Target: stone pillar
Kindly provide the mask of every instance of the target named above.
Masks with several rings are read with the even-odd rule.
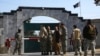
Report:
[[[0,53],[4,54],[3,53],[5,52],[4,48],[5,50],[4,39],[5,41],[3,34],[4,28],[0,28]]]
[[[4,30],[3,25],[3,18],[5,17],[1,16],[0,17],[0,53],[4,53],[3,52],[4,47],[3,49],[4,45],[4,41],[3,43],[4,39],[3,30]]]

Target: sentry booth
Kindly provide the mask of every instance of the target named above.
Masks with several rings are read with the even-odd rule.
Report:
[[[47,27],[48,26],[50,26],[52,31],[53,29],[54,31],[54,27],[58,25],[60,23],[30,23],[26,21],[24,23],[24,38],[22,39],[24,43],[22,46],[24,50],[23,49],[24,53],[31,53],[36,52],[40,52],[40,42],[38,41],[39,37],[40,36],[33,33],[36,31],[40,31],[40,26],[43,25]]]

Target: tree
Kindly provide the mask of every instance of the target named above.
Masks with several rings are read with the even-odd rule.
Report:
[[[96,6],[100,6],[100,0],[94,0],[96,5]]]

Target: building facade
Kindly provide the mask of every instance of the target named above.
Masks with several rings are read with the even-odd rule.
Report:
[[[14,37],[15,34],[18,29],[18,28],[22,29],[22,34],[24,39],[24,33],[23,22],[27,20],[29,20],[33,17],[38,16],[46,16],[51,17],[60,21],[65,24],[66,28],[67,26],[68,33],[67,38],[68,36],[67,41],[68,43],[67,44],[68,46],[66,47],[69,47],[69,39],[68,39],[71,35],[74,23],[75,24],[82,30],[80,31],[82,31],[85,24],[86,24],[86,20],[84,19],[82,18],[84,17],[78,17],[78,14],[71,13],[71,11],[67,11],[63,8],[56,8],[42,7],[20,7],[16,10],[11,10],[11,12],[8,12],[0,13],[0,32],[2,33],[0,39],[1,43],[0,41],[0,45],[4,45],[5,41],[7,38],[11,38]],[[100,26],[100,19],[96,20],[97,19],[93,20],[92,20],[95,25],[96,23],[96,27],[98,28],[99,33],[100,32],[100,29],[99,30]],[[96,42],[97,42],[97,47],[100,47],[99,40],[100,40],[99,35],[100,37],[100,33],[98,34],[97,38],[98,36],[98,38]]]

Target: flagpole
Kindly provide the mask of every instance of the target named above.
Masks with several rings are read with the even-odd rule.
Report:
[[[80,1],[80,18],[82,16],[81,11],[81,0]]]

